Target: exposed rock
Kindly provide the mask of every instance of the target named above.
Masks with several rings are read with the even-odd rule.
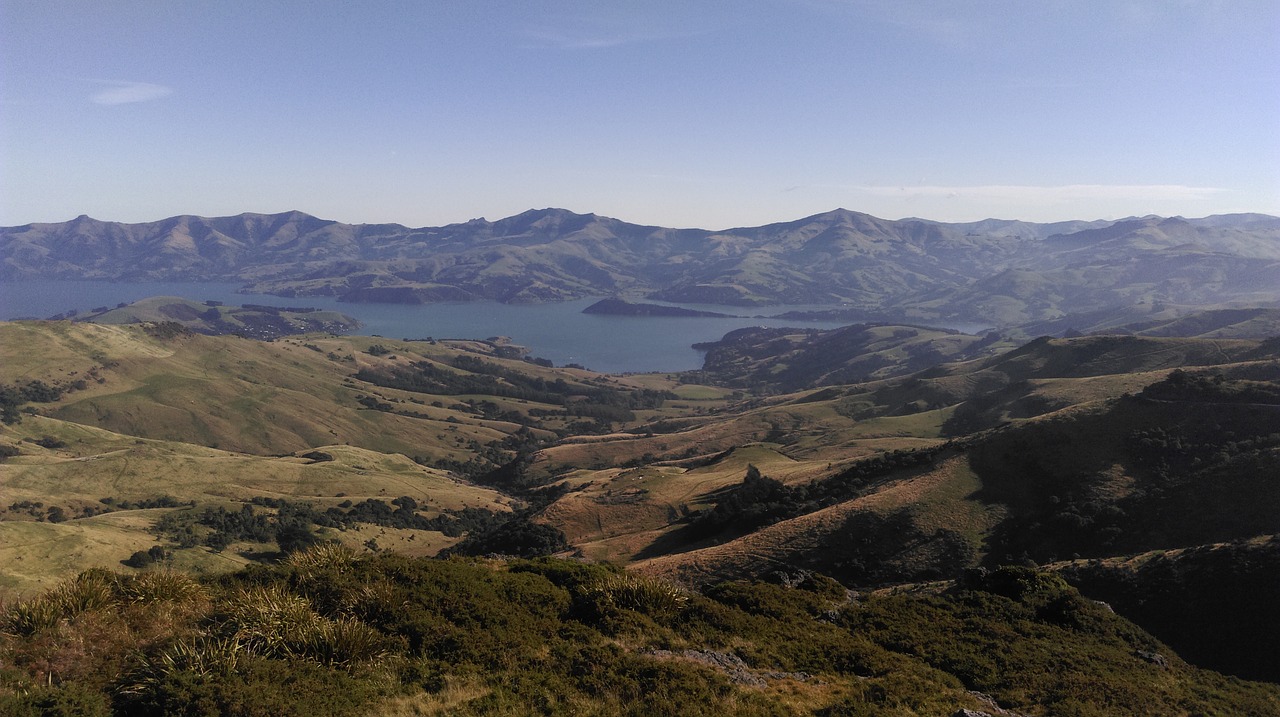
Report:
[[[983,704],[988,711],[961,709],[952,715],[952,717],[1026,717],[1020,713],[1015,712],[1001,708],[994,698],[980,691],[970,691],[969,694]]]
[[[780,585],[786,588],[795,588],[800,586],[810,579],[813,575],[812,571],[801,568],[793,571],[783,570],[776,570],[764,576],[765,581]]]
[[[810,681],[812,676],[803,672],[760,671],[752,670],[740,657],[731,653],[689,649],[681,652],[675,652],[667,650],[649,650],[644,653],[659,658],[683,658],[707,665],[723,673],[733,682],[737,684],[758,687],[766,687],[769,680],[793,679],[800,681]]]
[[[1165,656],[1156,652],[1139,650],[1135,653],[1137,657],[1147,662],[1157,666],[1163,669],[1168,669],[1169,663]]]

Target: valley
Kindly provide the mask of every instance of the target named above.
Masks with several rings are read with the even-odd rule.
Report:
[[[266,341],[198,334],[179,323],[8,322],[0,325],[6,424],[0,429],[0,484],[4,491],[0,588],[10,599],[29,600],[87,569],[147,573],[159,567],[210,578],[332,544],[359,556],[505,555],[527,559],[549,554],[626,567],[628,575],[705,592],[727,581],[776,581],[787,575],[825,575],[860,593],[943,590],[963,577],[1019,565],[1062,576],[1086,596],[1104,600],[1201,666],[1275,682],[1280,669],[1264,647],[1280,637],[1262,612],[1280,593],[1269,566],[1279,554],[1280,346],[1249,329],[1272,326],[1269,314],[1212,311],[1125,328],[1129,333],[1018,340],[1011,332],[977,336],[905,325],[853,325],[840,329],[742,329],[712,346],[700,372],[617,376],[552,365],[505,341],[419,340],[309,334]],[[1202,630],[1184,631],[1175,607],[1151,599],[1169,579],[1197,606]],[[1227,652],[1213,648],[1217,626],[1252,637]],[[1168,336],[1179,331],[1232,338]]]
[[[12,277],[52,271],[32,248],[54,238],[91,248],[103,230],[119,239],[91,272],[59,253],[68,277],[128,278],[110,267],[144,247],[196,234],[222,248],[130,277],[233,280],[298,299],[285,307],[160,296],[48,320],[0,321],[0,649],[30,693],[162,712],[168,689],[246,689],[271,702],[270,671],[343,683],[364,711],[480,714],[550,698],[612,714],[623,699],[665,710],[677,696],[628,692],[627,671],[658,670],[671,689],[748,714],[876,714],[888,703],[904,715],[961,710],[1022,715],[1140,713],[1270,714],[1280,708],[1272,606],[1280,599],[1280,324],[1270,218],[1252,216],[1053,225],[890,222],[842,211],[781,225],[702,235],[550,210],[438,230],[339,225],[296,214],[107,227],[91,221],[3,230],[29,264],[6,263]],[[501,300],[508,306],[570,298],[581,326],[635,327],[614,349],[643,357],[646,332],[734,321],[717,340],[697,342],[701,367],[667,372],[600,373],[494,334],[486,339],[354,335],[356,320],[332,308],[336,297],[360,313],[369,301]],[[524,591],[550,610],[504,623],[486,604]],[[293,605],[296,627],[248,628],[247,605]],[[101,664],[71,656],[80,630],[104,631]],[[514,671],[570,675],[548,692],[512,682]],[[149,636],[142,624],[167,610],[179,642]],[[224,649],[243,650],[244,668],[201,674]],[[775,318],[747,319],[759,303],[809,302]],[[199,598],[135,598],[160,580]],[[285,234],[298,265],[271,253]],[[583,660],[608,673],[611,687],[599,688]],[[937,326],[951,321],[985,327],[977,334]],[[507,639],[503,657],[476,645]],[[672,302],[719,303],[726,313]],[[1049,669],[1069,652],[1072,669]],[[821,652],[795,652],[795,639]]]

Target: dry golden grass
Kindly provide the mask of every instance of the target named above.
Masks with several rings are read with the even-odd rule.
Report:
[[[486,687],[480,678],[461,678],[451,677],[446,679],[444,687],[436,692],[421,691],[410,695],[404,695],[387,698],[368,713],[369,717],[438,717],[450,714],[456,709],[468,703],[492,693],[492,688]]]
[[[102,366],[104,359],[123,360],[164,358],[173,355],[174,350],[148,337],[136,327],[100,326],[67,322],[2,322],[0,328],[0,374],[5,382],[37,380],[53,383],[80,376],[95,366]]]
[[[786,442],[779,452],[790,459],[824,465],[876,451],[918,447],[939,443],[942,426],[952,413],[953,407],[901,416],[888,416],[856,421],[842,415],[834,408],[835,401],[822,401],[806,404],[789,403],[792,397],[777,397],[759,407],[715,416],[686,416],[692,425],[682,431],[653,435],[624,434],[564,442],[539,452],[530,470],[535,477],[557,475],[566,468],[598,470],[637,461],[679,464],[689,458],[710,456],[727,450],[780,437]]]
[[[121,521],[121,516],[101,516],[94,518],[57,524],[25,521],[0,521],[0,564],[5,567],[0,573],[0,595],[11,596],[34,594],[49,588],[70,576],[91,568],[116,568],[136,550],[144,550],[156,542],[145,530],[146,526],[133,515]]]
[[[579,467],[566,482],[578,489],[546,510],[546,520],[562,530],[589,557],[625,561],[669,531],[670,524],[687,510],[711,507],[710,496],[718,490],[741,482],[749,465],[756,465],[764,474],[787,483],[806,482],[837,473],[851,461],[883,451],[924,447],[939,444],[938,432],[950,410],[856,422],[837,414],[827,401],[801,405],[787,404],[785,399],[743,414],[704,420],[703,425],[683,432],[646,437],[631,435],[558,445],[537,454],[531,472],[550,474],[565,466]],[[616,468],[627,461],[687,451],[690,447],[709,452],[726,451],[715,462],[690,469],[680,460],[639,468]],[[786,425],[787,446],[757,441]],[[611,466],[582,471],[582,466]]]
[[[62,523],[34,522],[29,516],[10,513],[0,523],[0,595],[31,594],[77,572],[96,567],[120,569],[120,562],[159,543],[149,529],[169,509],[125,510],[76,519],[82,508],[103,509],[102,498],[136,502],[167,495],[182,501],[195,500],[203,504],[232,502],[260,496],[332,506],[345,500],[386,499],[409,495],[428,512],[474,507],[507,510],[507,499],[491,489],[459,482],[444,472],[419,465],[401,455],[380,453],[350,446],[322,447],[335,460],[318,462],[291,456],[269,457],[240,454],[183,443],[138,439],[55,419],[29,416],[17,425],[0,426],[0,435],[22,447],[23,454],[0,463],[0,491],[6,506],[25,500],[63,508],[73,519]],[[422,555],[433,554],[457,541],[433,532],[362,528],[333,534],[352,547],[363,551],[365,540],[376,539],[381,547]],[[174,551],[173,568],[199,573],[233,570],[248,562],[231,550],[217,553],[201,548]],[[22,440],[49,435],[66,442],[65,448],[46,449]],[[274,550],[273,546],[239,546],[245,548]]]
[[[66,394],[58,403],[36,407],[49,415],[134,436],[194,443],[229,450],[267,455],[333,444],[348,444],[381,451],[467,460],[467,441],[492,442],[519,428],[517,424],[490,422],[468,413],[429,406],[433,399],[455,404],[459,397],[434,397],[369,386],[348,378],[361,367],[403,365],[426,357],[447,362],[459,354],[459,346],[358,337],[303,337],[267,342],[228,337],[182,336],[158,341],[139,327],[56,322],[0,323],[0,384],[38,379],[55,386],[86,379],[85,388]],[[552,379],[564,372],[486,355],[485,359]],[[393,412],[370,410],[356,402],[364,394],[392,404]],[[390,346],[394,353],[376,358],[363,352],[374,342]],[[395,411],[418,413],[426,418],[396,415]],[[505,408],[531,407],[510,401]]]
[[[790,520],[771,525],[726,543],[704,547],[686,552],[640,560],[633,564],[634,570],[689,584],[703,584],[739,577],[764,574],[774,569],[791,567],[793,557],[818,548],[824,537],[841,528],[851,512],[861,509],[856,500],[833,506]]]
[[[910,508],[915,522],[926,533],[945,528],[960,533],[981,553],[985,538],[1005,516],[1007,510],[1001,505],[984,503],[975,496],[982,486],[981,481],[969,466],[967,456],[961,455],[947,459],[931,472],[896,482],[860,500],[861,507],[883,513],[888,513],[898,509]]]
[[[613,468],[596,471],[579,471],[570,482],[578,489],[549,506],[542,518],[565,533],[569,541],[591,556],[613,560],[626,560],[650,543],[688,510],[709,507],[709,496],[715,491],[741,482],[749,466],[753,464],[766,474],[784,481],[808,480],[831,471],[831,463],[796,461],[779,452],[773,444],[749,444],[734,449],[715,463],[693,469],[686,469],[675,466],[651,466],[625,469]]]
[[[368,542],[373,540],[380,551],[390,551],[414,557],[434,556],[442,550],[458,543],[462,538],[452,538],[435,531],[424,531],[386,527],[369,524],[360,524],[341,531],[331,531],[324,537],[334,540],[352,549],[367,553],[369,551]]]
[[[1046,570],[1059,571],[1087,565],[1091,563],[1099,563],[1108,567],[1136,570],[1152,560],[1159,558],[1177,559],[1189,554],[1196,554],[1208,551],[1235,550],[1243,545],[1256,546],[1266,545],[1280,537],[1276,535],[1258,535],[1245,540],[1211,543],[1189,547],[1153,550],[1131,555],[1115,556],[1104,558],[1081,558],[1052,562],[1043,566]]]
[[[799,557],[821,548],[832,535],[840,533],[853,513],[868,511],[886,515],[909,507],[914,521],[924,533],[943,527],[959,532],[979,549],[988,532],[1003,518],[1003,509],[980,502],[974,495],[981,483],[968,467],[966,458],[959,456],[945,461],[931,471],[907,476],[884,483],[868,495],[774,524],[725,543],[706,546],[685,552],[640,560],[633,565],[638,571],[693,583],[699,583],[764,574],[770,570],[794,564]]]
[[[256,495],[333,504],[345,499],[410,496],[437,510],[494,505],[502,497],[493,490],[458,482],[443,471],[421,466],[400,454],[387,454],[350,446],[323,446],[319,449],[335,458],[331,461],[319,462],[292,456],[268,457],[235,453],[176,442],[133,439],[98,429],[42,417],[29,417],[20,424],[0,428],[0,434],[16,441],[50,434],[68,443],[66,448],[51,450],[20,442],[25,454],[0,463],[0,486],[9,500],[41,500],[47,503],[74,501],[95,503],[104,496],[133,501],[167,494],[180,500],[241,499]]]
[[[628,502],[610,502],[611,496],[590,496],[576,494],[563,497],[544,512],[542,519],[564,532],[571,544],[587,543],[662,527],[672,520],[671,510],[669,506],[642,500],[631,502],[633,497],[640,498],[639,494],[619,494],[616,500]]]

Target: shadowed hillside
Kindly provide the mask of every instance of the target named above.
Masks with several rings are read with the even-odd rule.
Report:
[[[119,324],[176,322],[195,332],[210,335],[230,334],[250,338],[268,340],[290,335],[321,332],[339,334],[349,333],[360,325],[356,320],[341,313],[301,307],[285,308],[258,305],[226,306],[218,302],[197,302],[175,297],[152,297],[111,309],[97,310],[90,314],[76,317],[76,320],[105,324]]]

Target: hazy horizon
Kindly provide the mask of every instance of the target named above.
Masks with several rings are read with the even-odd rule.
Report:
[[[754,228],[748,225],[722,226],[668,226],[641,219],[628,219],[603,215],[598,212],[580,211],[565,207],[542,207],[527,209],[511,215],[467,217],[430,225],[407,225],[375,219],[356,219],[315,214],[297,209],[285,209],[280,211],[264,212],[245,211],[227,215],[198,215],[187,212],[136,221],[123,221],[84,214],[53,222],[27,222],[17,225],[0,225],[7,228],[32,224],[53,224],[70,222],[85,216],[92,220],[106,223],[129,224],[147,224],[185,216],[212,219],[230,216],[251,215],[273,216],[300,212],[324,221],[331,221],[347,225],[364,225],[397,224],[410,229],[443,227],[478,220],[495,222],[529,212],[564,210],[581,216],[592,215],[605,217],[640,226],[655,226],[664,228],[713,231],[725,231],[741,228]],[[976,220],[952,222],[919,216],[889,217],[877,216],[846,207],[839,207],[803,216],[784,218],[754,226],[765,226],[778,223],[787,223],[839,211],[848,211],[870,215],[877,219],[896,222],[917,220],[943,224],[963,224],[987,221],[1021,221],[1036,224],[1050,224],[1058,222],[1085,221],[1117,222],[1156,216],[1163,218],[1180,218],[1193,221],[1213,216],[1244,215],[1280,216],[1264,212],[1226,212],[1219,214],[1195,216],[1173,215],[1133,215],[1121,217],[1077,217],[1068,219],[1037,222],[1016,217],[985,217]]]

